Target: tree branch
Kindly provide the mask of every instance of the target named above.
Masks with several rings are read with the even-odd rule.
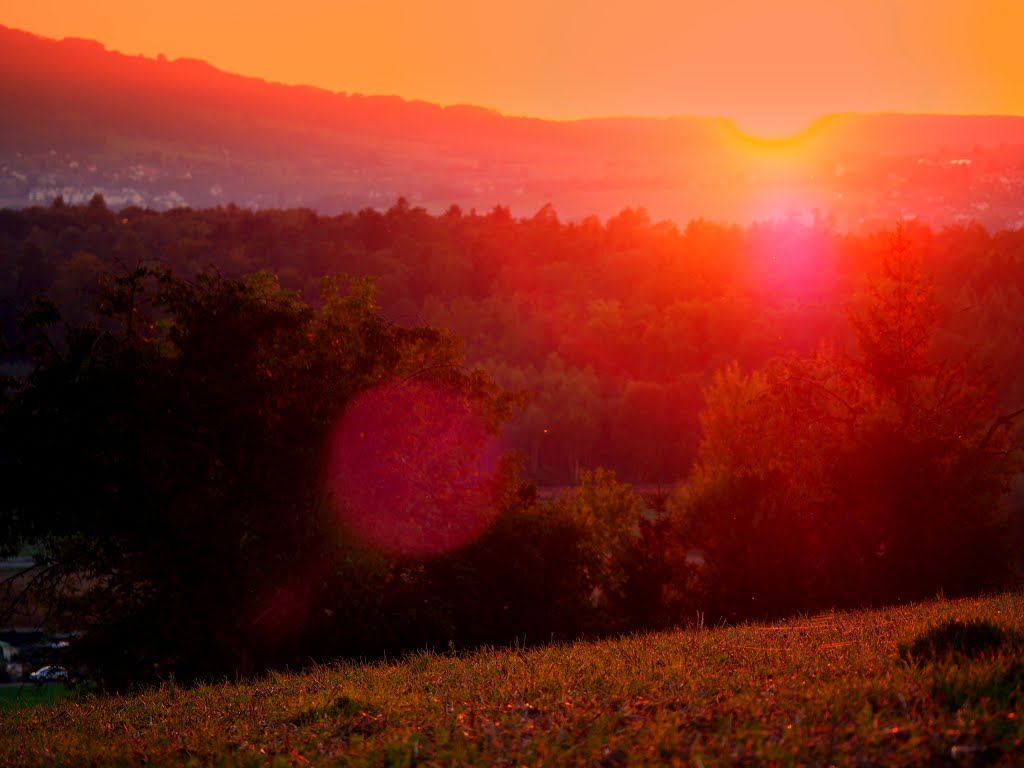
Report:
[[[856,416],[859,410],[856,406],[852,405],[842,397],[824,385],[809,376],[787,372],[787,376],[790,381],[797,380],[813,385],[840,403],[849,411],[851,415]]]
[[[1015,420],[1024,414],[1024,406],[1010,413],[1001,416],[995,419],[978,445],[976,449],[978,452],[985,450],[989,442],[1001,428],[1012,426]]]

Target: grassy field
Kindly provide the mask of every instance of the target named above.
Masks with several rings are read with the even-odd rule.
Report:
[[[25,683],[21,685],[10,685],[0,686],[0,712],[46,704],[50,704],[69,695],[69,691],[63,684],[57,683],[42,685],[38,685],[31,683]]]
[[[601,642],[531,649],[488,650],[458,657],[424,653],[396,663],[325,665],[300,674],[273,674],[254,682],[183,689],[171,684],[131,697],[81,697],[3,714],[0,735],[0,764],[5,765],[504,765],[582,765],[609,768],[631,765],[1022,765],[1024,756],[1024,594],[1010,594],[977,600],[945,601],[859,613],[827,613],[774,624],[711,629],[699,627]]]

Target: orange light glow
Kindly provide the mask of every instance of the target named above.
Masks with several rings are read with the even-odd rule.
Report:
[[[213,3],[190,0],[152,5],[113,0],[83,3],[66,0],[6,4],[0,23],[50,37],[83,36],[125,53],[203,59],[224,70],[286,83],[313,85],[346,93],[391,94],[443,104],[468,103],[495,108],[505,113],[564,119],[590,116],[695,114],[732,118],[748,136],[773,139],[792,135],[814,117],[829,113],[891,111],[966,114],[1024,114],[1024,63],[1016,39],[1024,24],[1024,4],[1013,0],[905,0],[896,4],[855,0],[736,0],[718,3],[701,0],[643,0],[606,2],[527,0],[500,5],[470,0],[339,2],[332,0],[297,0],[287,5],[236,0]]]
[[[783,116],[770,119],[764,118],[736,119],[732,123],[739,136],[754,144],[769,148],[776,148],[795,145],[811,134],[815,126],[813,121],[797,116]]]
[[[737,152],[760,157],[764,160],[783,159],[789,162],[802,156],[813,150],[827,128],[827,118],[813,121],[794,121],[790,123],[782,121],[753,121],[749,122],[735,121],[730,122],[731,133],[728,138],[732,141]]]

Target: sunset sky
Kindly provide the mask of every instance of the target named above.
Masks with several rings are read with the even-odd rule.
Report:
[[[541,0],[486,2],[475,0],[292,0],[286,3],[257,0],[176,0],[162,3],[121,0],[0,0],[0,24],[51,37],[86,37],[125,53],[202,59],[230,72],[354,93],[391,94],[445,104],[472,103],[511,113],[561,119],[593,116],[697,114],[732,117],[753,134],[776,135],[797,130],[818,115],[840,111],[894,111],[1024,115],[1024,59],[1019,38],[1024,26],[1024,2],[1013,0]]]

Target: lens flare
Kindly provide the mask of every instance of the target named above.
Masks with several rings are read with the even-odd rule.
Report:
[[[482,534],[494,519],[498,456],[497,444],[467,397],[442,384],[413,381],[385,384],[364,392],[350,403],[333,431],[329,447],[328,484],[346,523],[364,542],[387,553],[415,557],[430,557],[464,546]]]

